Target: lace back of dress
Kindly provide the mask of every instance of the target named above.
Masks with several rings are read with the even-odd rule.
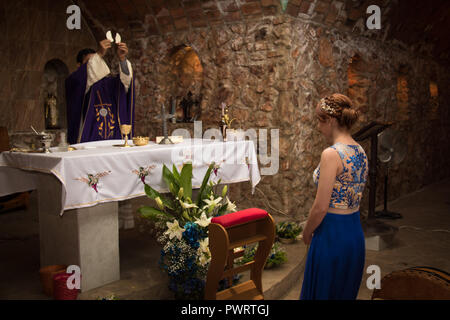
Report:
[[[358,183],[364,183],[366,179],[367,175],[367,158],[365,154],[363,149],[358,145],[352,145],[336,144],[334,147],[339,154],[341,158],[343,167],[343,171],[339,176],[341,182]]]
[[[366,155],[363,149],[358,145],[347,145],[339,143],[332,146],[339,154],[342,161],[343,169],[342,173],[336,177],[336,182],[334,187],[330,206],[340,208],[354,208],[359,206],[359,205],[367,178],[368,168],[368,164]]]

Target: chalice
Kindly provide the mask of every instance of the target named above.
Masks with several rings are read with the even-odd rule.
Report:
[[[43,152],[46,153],[50,153],[50,147],[53,140],[53,136],[51,134],[45,133],[41,133],[40,136],[40,142],[42,143],[43,147]]]
[[[122,145],[120,146],[125,147],[130,147],[130,145],[128,143],[128,134],[130,134],[132,126],[127,124],[123,124],[121,125],[120,126],[120,130],[123,136],[124,134],[125,136],[125,143]]]

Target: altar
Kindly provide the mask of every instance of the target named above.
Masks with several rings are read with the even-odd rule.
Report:
[[[77,150],[62,152],[54,147],[51,153],[38,153],[4,152],[0,155],[0,196],[30,190],[37,190],[40,239],[40,258],[41,266],[56,264],[77,265],[81,270],[81,290],[84,292],[120,279],[118,201],[144,196],[144,182],[160,192],[168,192],[162,178],[162,169],[164,164],[171,169],[174,164],[179,170],[186,162],[192,163],[193,169],[192,186],[198,189],[209,166],[212,162],[216,165],[210,181],[226,184],[249,181],[253,189],[261,181],[254,142],[248,140],[223,142],[218,140],[188,139],[180,143],[171,145],[161,145],[150,142],[147,146],[135,146],[123,148],[113,146],[124,142],[120,140],[110,140],[73,145]]]

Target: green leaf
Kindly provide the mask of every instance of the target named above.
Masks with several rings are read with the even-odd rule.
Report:
[[[161,211],[155,208],[146,206],[144,206],[138,209],[138,211],[142,217],[152,220],[169,219],[175,218],[171,215],[167,213]]]
[[[174,176],[170,171],[164,164],[163,166],[162,175],[163,179],[170,190],[170,185],[172,182],[173,186],[173,190],[175,191],[174,196],[176,196],[178,192],[180,185],[176,180]]]
[[[145,183],[144,189],[147,196],[152,199],[156,199],[156,198],[161,196],[157,191],[153,189],[150,185],[146,184]]]
[[[196,202],[199,207],[202,201],[204,192],[210,177],[211,172],[214,166],[214,163],[212,163],[208,168],[206,173],[203,179],[201,187],[200,187]]]
[[[180,180],[180,175],[174,163],[173,165],[173,169],[172,173],[175,179],[179,182]]]
[[[152,199],[156,200],[156,198],[160,197],[161,199],[161,200],[166,207],[172,210],[174,210],[174,206],[173,202],[167,199],[161,194],[151,187],[150,185],[146,184],[145,183],[144,189],[147,196]]]
[[[218,214],[216,215],[220,216],[225,214],[226,213],[227,205],[228,204],[224,204],[218,211]]]
[[[209,199],[212,192],[212,186],[207,184],[204,188],[203,192],[201,193],[201,197],[199,199],[198,206],[201,207],[204,199]]]
[[[187,211],[183,211],[182,216],[188,221],[192,221],[191,217],[188,215]]]
[[[172,194],[176,194],[175,188],[172,182],[171,184],[170,182],[169,189]]]
[[[185,197],[192,197],[192,165],[191,163],[187,163],[183,165],[180,176],[180,187],[183,187]]]

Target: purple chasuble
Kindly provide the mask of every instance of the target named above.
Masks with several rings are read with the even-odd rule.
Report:
[[[109,76],[105,77],[93,84],[87,93],[85,94],[87,79],[87,63],[85,63],[67,78],[65,83],[66,87],[67,112],[68,134],[68,142],[72,144],[91,141],[114,139],[123,139],[120,130],[120,124],[132,124],[132,130],[129,139],[134,135],[134,81],[132,79],[127,93],[119,75],[113,77]]]

